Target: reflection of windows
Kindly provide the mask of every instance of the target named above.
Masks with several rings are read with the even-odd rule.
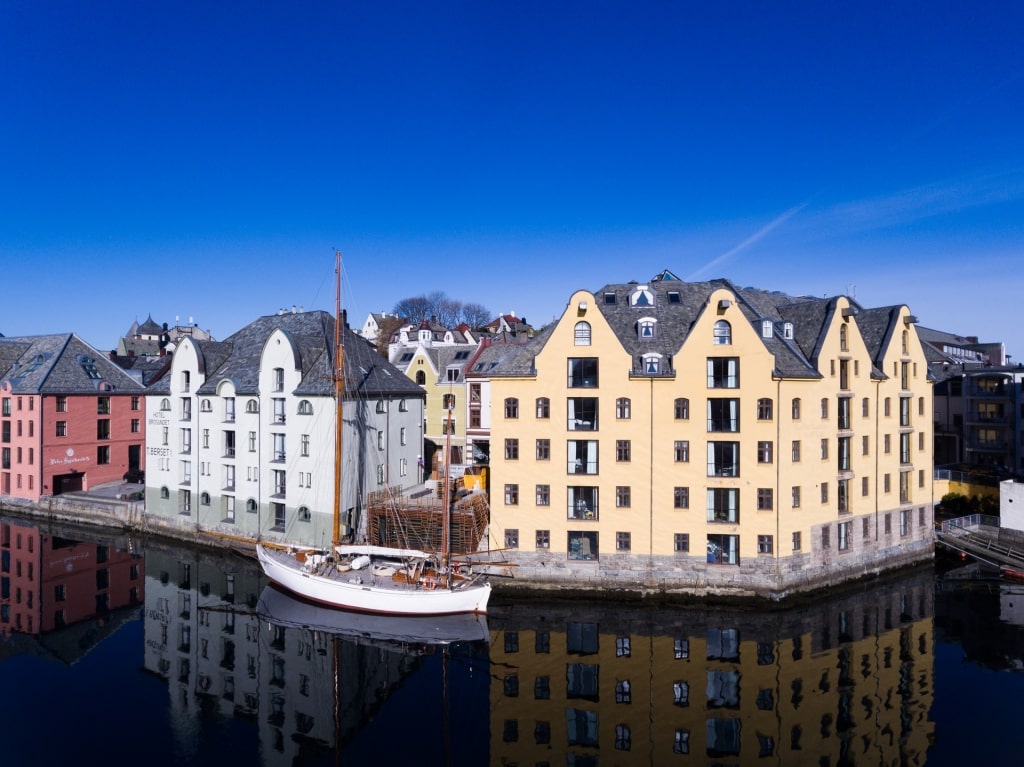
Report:
[[[740,748],[740,721],[736,719],[708,719],[706,725],[706,741],[707,755],[715,759],[723,756],[738,755]]]
[[[737,629],[726,629],[710,628],[707,632],[707,660],[718,660],[739,661],[739,633]]]
[[[566,693],[568,699],[583,699],[595,702],[599,701],[599,665],[595,664],[572,663],[566,665]]]
[[[615,749],[629,751],[631,748],[631,732],[629,726],[624,724],[616,725],[615,734]]]
[[[616,682],[615,691],[615,702],[623,704],[631,704],[631,686],[629,680],[620,680]]]
[[[568,745],[573,746],[581,746],[598,747],[598,716],[597,712],[580,709],[571,709],[566,709],[566,725]]]
[[[677,706],[684,707],[689,706],[689,684],[686,682],[677,680],[673,682],[673,704]]]
[[[680,754],[689,754],[689,730],[683,729],[678,729],[674,731],[673,753]]]
[[[573,621],[568,624],[567,631],[567,651],[571,654],[589,655],[597,653],[599,648],[599,636],[598,631],[599,627],[598,623]]]
[[[737,670],[707,670],[707,704],[709,708],[739,708],[739,683],[740,675]]]

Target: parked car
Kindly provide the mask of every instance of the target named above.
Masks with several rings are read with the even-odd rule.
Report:
[[[145,479],[145,474],[144,470],[138,469],[131,469],[123,475],[123,480],[126,482],[143,484]]]

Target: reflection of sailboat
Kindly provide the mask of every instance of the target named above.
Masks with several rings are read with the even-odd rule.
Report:
[[[457,642],[489,641],[489,634],[486,618],[482,615],[467,613],[433,616],[408,615],[402,616],[355,612],[312,604],[295,598],[270,584],[261,592],[256,609],[260,618],[276,625],[320,631],[367,642],[410,645],[445,645]]]
[[[283,551],[259,544],[256,552],[263,570],[271,580],[295,594],[317,603],[364,612],[404,615],[444,615],[462,613],[485,613],[491,588],[468,564],[457,568],[452,565],[450,536],[451,514],[450,481],[445,481],[440,556],[434,556],[425,551],[392,547],[339,545],[341,500],[342,412],[344,389],[344,349],[341,340],[341,262],[339,253],[336,260],[337,294],[335,337],[334,393],[336,410],[332,547],[325,552]]]

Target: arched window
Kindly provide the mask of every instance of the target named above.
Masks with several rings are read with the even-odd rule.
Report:
[[[311,519],[311,514],[310,509],[306,506],[300,506],[298,509],[297,516],[298,520],[304,522],[309,522]]]
[[[548,419],[550,416],[550,398],[542,397],[536,399],[536,417],[539,419]]]
[[[616,419],[631,419],[631,402],[629,398],[622,397],[616,399]]]
[[[246,413],[258,413],[259,411],[258,401],[254,399],[251,399],[246,402]]]
[[[590,324],[584,321],[576,322],[574,333],[574,344],[580,346],[587,346],[591,345],[591,328]]]
[[[200,496],[200,501],[201,505],[208,506],[210,503],[210,494],[204,491]]]
[[[846,325],[840,325],[840,347],[841,351],[848,351],[848,329]]]
[[[304,399],[299,401],[298,406],[298,414],[303,415],[313,415],[313,407],[310,401]]]
[[[689,420],[689,402],[688,398],[676,398],[674,404],[674,418],[678,420]]]
[[[160,488],[160,498],[164,500],[169,499],[169,489],[165,486]]]
[[[726,320],[720,320],[715,323],[713,330],[713,343],[717,345],[727,345],[731,344],[731,326]]]
[[[637,334],[639,340],[654,340],[656,337],[656,319],[652,318],[641,318],[637,324]]]
[[[757,420],[773,420],[773,401],[769,398],[760,398],[757,402]]]
[[[201,412],[212,412],[212,407],[211,403],[209,399],[203,398],[205,399],[201,400],[200,407]]]
[[[426,375],[424,371],[421,370],[416,372],[415,381],[417,385],[425,386],[426,382]]]
[[[517,398],[509,397],[504,400],[504,411],[506,419],[517,419],[519,412],[519,403]]]
[[[170,400],[167,398],[162,398],[160,404],[160,411],[170,411],[171,409]]]
[[[250,498],[246,500],[246,511],[250,513],[255,513],[258,507],[256,499]]]

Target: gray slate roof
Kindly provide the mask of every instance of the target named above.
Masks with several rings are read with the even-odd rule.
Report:
[[[142,391],[144,386],[101,353],[72,333],[34,336],[0,338],[0,380],[10,381],[14,393],[53,395],[96,394],[102,382],[108,384],[112,391]]]
[[[702,282],[683,282],[667,269],[645,284],[655,297],[653,305],[639,308],[631,305],[629,298],[639,283],[611,284],[593,292],[598,309],[608,322],[622,346],[633,357],[635,367],[641,370],[640,356],[654,352],[670,359],[677,355],[703,312],[713,310],[707,303],[714,290],[727,289],[736,296],[737,304],[775,360],[775,372],[779,377],[816,379],[821,377],[817,363],[825,333],[837,309],[837,298],[794,297],[780,292],[737,286],[724,278]],[[866,311],[854,304],[858,322],[874,362],[879,358],[891,336],[900,306]],[[553,329],[549,326],[523,347],[503,357],[499,366],[490,373],[495,377],[534,375],[534,358],[543,348]],[[656,339],[640,340],[637,323],[642,316],[656,319]],[[761,333],[763,321],[772,321],[774,329],[770,338],[764,338]],[[793,323],[793,338],[785,339],[781,325],[785,322]],[[874,363],[872,375],[884,375]]]
[[[329,312],[313,311],[268,315],[259,318],[222,341],[194,341],[200,353],[200,364],[205,375],[205,383],[197,390],[197,394],[214,394],[222,381],[231,379],[239,395],[258,395],[260,358],[267,340],[274,331],[279,329],[287,334],[297,348],[296,361],[302,375],[301,381],[292,394],[299,396],[333,396],[334,342],[335,318]],[[392,396],[425,397],[423,390],[377,353],[375,346],[346,326],[343,330],[346,398],[377,396]],[[169,376],[165,375],[147,390],[153,394],[169,393]]]

